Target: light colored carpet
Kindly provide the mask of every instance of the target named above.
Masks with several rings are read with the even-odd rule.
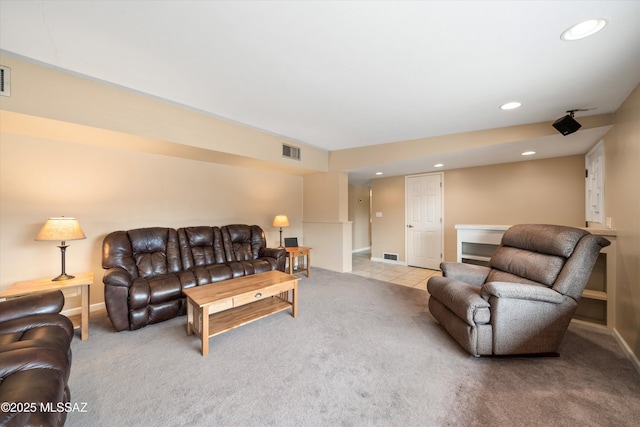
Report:
[[[288,310],[210,339],[209,356],[201,356],[199,339],[185,333],[186,316],[134,331],[115,333],[105,315],[92,317],[89,341],[73,340],[73,362],[70,380],[72,403],[86,403],[86,413],[69,413],[66,426],[502,426],[609,426],[640,425],[640,377],[612,337],[571,326],[557,358],[475,358],[468,355],[449,337],[428,312],[426,292],[349,274],[342,274],[314,268],[310,280],[303,276],[299,284],[299,315],[295,320]]]

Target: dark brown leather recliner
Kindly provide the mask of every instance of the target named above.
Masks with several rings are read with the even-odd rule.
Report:
[[[113,232],[106,236],[103,242],[102,266],[107,270],[103,278],[106,308],[110,319],[117,331],[138,329],[145,326],[186,314],[186,302],[182,290],[192,287],[273,270],[285,271],[286,250],[267,248],[263,230],[257,225],[230,225],[221,227],[198,226],[178,229],[155,227]]]
[[[70,401],[70,393],[68,383],[71,365],[71,351],[70,346],[73,335],[73,325],[68,318],[60,314],[64,304],[64,296],[60,290],[7,300],[0,303],[0,401],[5,403],[0,413],[0,426],[62,426],[66,419],[66,412],[58,410],[60,406]],[[28,405],[26,408],[19,405]]]

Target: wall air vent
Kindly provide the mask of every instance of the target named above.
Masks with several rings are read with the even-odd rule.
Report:
[[[284,144],[282,146],[282,156],[288,158],[296,160],[300,160],[301,158],[301,152],[300,148]]]
[[[397,253],[393,253],[383,252],[383,259],[386,260],[397,261],[398,259],[398,255]]]
[[[0,65],[0,95],[5,96],[10,96],[10,68],[5,66]]]

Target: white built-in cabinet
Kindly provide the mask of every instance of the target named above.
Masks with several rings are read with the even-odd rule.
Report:
[[[597,261],[573,318],[573,322],[591,326],[613,328],[615,316],[614,303],[616,276],[615,266],[616,254],[616,230],[588,228],[587,230],[595,235],[603,236],[611,242],[610,246],[603,248]],[[460,224],[455,226],[457,233],[457,261],[465,263],[480,265],[488,265],[489,260],[500,243],[503,234],[511,226],[505,225],[472,225]]]

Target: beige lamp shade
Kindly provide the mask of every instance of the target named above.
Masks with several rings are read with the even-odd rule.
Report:
[[[277,227],[286,227],[290,226],[289,220],[288,219],[286,215],[276,215],[274,219],[272,225],[272,226]]]
[[[64,241],[85,239],[86,237],[77,220],[71,217],[53,217],[46,221],[46,222],[34,240],[53,241]]]
[[[286,215],[281,214],[277,215],[276,215],[273,221],[272,226],[277,227],[279,227],[280,239],[280,244],[279,248],[283,248],[282,241],[282,227],[286,227],[290,226],[290,225],[289,221]]]
[[[58,246],[61,252],[61,274],[51,280],[56,281],[72,280],[75,276],[66,274],[65,261],[65,255],[67,246],[66,241],[73,240],[85,239],[86,237],[78,222],[75,218],[67,217],[56,217],[48,219],[34,240],[41,241],[59,241],[62,243]]]

